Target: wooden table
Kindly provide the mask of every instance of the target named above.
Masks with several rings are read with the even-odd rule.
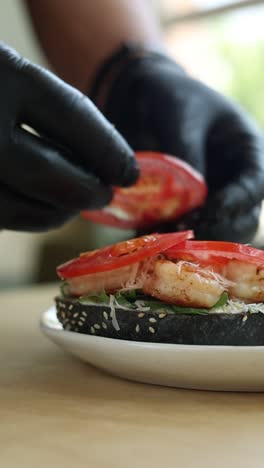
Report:
[[[39,313],[51,304],[56,288],[52,286],[4,293],[0,295],[1,312],[0,317],[0,466],[4,468],[83,468],[163,468],[172,467],[187,468],[264,468],[264,394],[229,394],[179,390],[126,382],[106,375],[65,355],[62,351],[42,336],[38,328]]]

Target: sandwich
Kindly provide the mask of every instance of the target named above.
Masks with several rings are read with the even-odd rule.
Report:
[[[55,299],[58,319],[67,331],[116,339],[160,343],[203,345],[259,346],[264,344],[264,252],[251,246],[236,243],[212,241],[195,241],[192,230],[167,234],[152,234],[125,241],[96,250],[83,253],[78,257],[59,266],[57,272],[62,281],[61,292]]]

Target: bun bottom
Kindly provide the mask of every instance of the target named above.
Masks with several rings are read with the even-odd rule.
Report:
[[[164,311],[150,312],[128,309],[115,308],[114,315],[109,305],[92,305],[84,304],[73,298],[66,298],[58,296],[55,300],[58,318],[64,329],[80,333],[124,340],[159,343],[203,345],[264,346],[264,313],[230,314],[213,313],[206,315],[198,315],[178,314]]]

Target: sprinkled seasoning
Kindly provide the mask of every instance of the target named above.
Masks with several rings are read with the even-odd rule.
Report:
[[[106,311],[105,312],[104,310],[103,315],[106,320],[108,320],[108,315]]]
[[[157,321],[155,318],[151,317],[149,320],[149,322],[154,323],[158,322]]]
[[[85,322],[86,318],[85,320],[85,317],[80,317],[80,321]]]
[[[77,318],[79,314],[80,313],[76,312],[73,314],[73,318]]]
[[[94,328],[99,330],[100,328],[101,330],[101,326],[100,325],[96,323],[95,325],[94,323]]]
[[[79,321],[77,322],[80,327],[83,326],[83,322],[81,321]]]
[[[68,310],[72,310],[73,306],[71,303],[68,308]]]
[[[87,317],[87,312],[86,311],[82,311],[81,314],[83,317]]]
[[[153,327],[149,327],[149,329],[150,333],[154,334],[155,333],[155,329]]]

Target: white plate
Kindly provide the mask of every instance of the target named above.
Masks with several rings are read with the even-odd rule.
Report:
[[[63,330],[61,324],[57,321],[55,308],[53,307],[43,313],[41,320],[41,329],[50,339],[74,356],[113,375],[140,382],[176,387],[207,390],[236,391],[264,391],[264,347],[206,346],[161,344],[126,341],[81,334]]]

